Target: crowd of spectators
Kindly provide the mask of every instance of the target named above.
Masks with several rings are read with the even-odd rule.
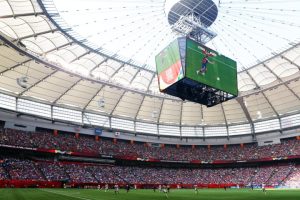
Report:
[[[29,160],[24,160],[9,158],[11,159],[4,159],[4,161],[3,165],[8,172],[8,173],[12,180],[34,180],[41,181],[45,180],[44,176],[40,170],[37,164]]]
[[[49,162],[41,162],[39,163],[38,164],[39,168],[41,171],[45,176],[48,181],[58,181],[69,180],[69,176],[68,175],[61,164],[57,163]]]
[[[103,165],[102,166],[96,165],[90,165],[89,168],[89,170],[94,176],[97,181],[97,182],[104,183],[119,183],[124,182],[124,180],[121,175],[116,172],[118,171],[117,168],[119,167],[115,167]]]
[[[108,139],[102,138],[97,142],[93,136],[81,135],[77,138],[75,134],[67,133],[60,133],[57,135],[47,132],[25,132],[17,130],[5,129],[0,132],[0,144],[27,147],[50,149],[56,149],[66,151],[80,152],[101,154],[123,156],[134,156],[142,158],[152,158],[164,160],[200,160],[204,161],[225,160],[243,160],[256,159],[270,157],[282,157],[292,155],[300,155],[300,140],[295,140],[294,138],[282,140],[280,144],[261,146],[256,145],[258,144],[246,144],[242,146],[238,145],[229,145],[225,148],[222,146],[210,146],[210,148],[203,146],[181,146],[178,148],[174,145],[167,145],[147,144],[138,142],[132,143],[130,141],[118,140],[115,144],[112,139]]]
[[[273,174],[268,181],[268,184],[273,185],[277,185],[281,184],[281,182],[285,180],[287,177],[292,171],[294,167],[294,165],[289,165],[288,167],[286,166],[279,166],[273,170]]]
[[[90,167],[89,165],[71,164],[67,164],[69,165],[64,165],[65,170],[68,175],[72,181],[72,182],[83,183],[97,183],[97,181],[95,177],[90,171],[89,169]]]
[[[0,170],[0,179],[8,179],[9,175],[14,180],[27,180],[68,181],[76,183],[104,183],[159,184],[223,184],[258,185],[262,184],[271,185],[276,185],[298,181],[300,178],[300,167],[293,164],[262,167],[223,168],[210,169],[170,168],[162,168],[127,166],[102,165],[98,164],[76,163],[41,161],[34,161],[26,159],[22,159],[6,158]]]
[[[273,172],[275,168],[276,167],[263,167],[260,169],[255,171],[255,175],[252,179],[251,181],[254,183],[258,184],[258,183],[262,184],[266,184],[269,179],[273,173]]]
[[[8,179],[8,178],[7,174],[5,170],[2,166],[2,164],[0,164],[0,180],[4,180]]]
[[[285,185],[292,188],[300,188],[300,165],[295,165],[297,166],[292,166],[292,168],[290,172],[284,181],[284,185]]]

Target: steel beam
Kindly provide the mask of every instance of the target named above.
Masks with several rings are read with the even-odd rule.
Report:
[[[22,96],[23,94],[39,84],[40,83],[42,82],[53,75],[57,72],[59,71],[57,70],[55,70],[49,74],[35,83],[24,90],[20,93],[19,93],[18,97]]]
[[[55,105],[57,102],[58,101],[67,93],[81,81],[83,79],[80,79],[78,80],[64,92],[56,99],[53,101],[52,105]]]

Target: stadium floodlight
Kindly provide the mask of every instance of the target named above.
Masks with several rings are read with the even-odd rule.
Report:
[[[101,108],[104,108],[105,106],[105,102],[104,98],[100,98],[98,102],[98,106]]]
[[[158,110],[157,112],[156,110],[151,113],[152,118],[157,118],[158,116]]]
[[[22,76],[24,77],[17,78],[17,84],[23,88],[25,89],[29,86],[27,84],[28,82],[28,77],[26,76]]]

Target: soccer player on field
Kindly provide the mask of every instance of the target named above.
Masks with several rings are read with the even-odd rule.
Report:
[[[163,185],[162,190],[166,197],[167,198],[168,198],[168,194],[166,193],[168,193],[167,186],[165,185]]]
[[[126,192],[128,193],[130,189],[130,185],[128,183],[126,186]]]
[[[198,189],[197,185],[194,185],[195,194],[198,194]]]
[[[119,194],[119,188],[118,184],[115,184],[114,188],[115,192],[115,194]]]
[[[156,192],[156,186],[154,184],[153,189],[153,191]]]
[[[262,190],[266,196],[266,193],[265,184],[262,184]]]
[[[109,188],[108,184],[105,184],[105,192],[107,192]]]

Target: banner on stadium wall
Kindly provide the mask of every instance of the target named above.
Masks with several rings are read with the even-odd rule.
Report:
[[[160,162],[164,162],[173,163],[190,163],[190,161],[182,161],[178,160],[180,161],[176,160],[177,161],[171,160],[160,160]]]
[[[36,150],[38,149],[36,148],[25,147],[19,146],[10,145],[0,144],[0,147],[12,148],[16,149],[31,150],[37,151]]]
[[[95,128],[94,132],[96,136],[97,135],[102,135],[102,129],[98,128]]]

